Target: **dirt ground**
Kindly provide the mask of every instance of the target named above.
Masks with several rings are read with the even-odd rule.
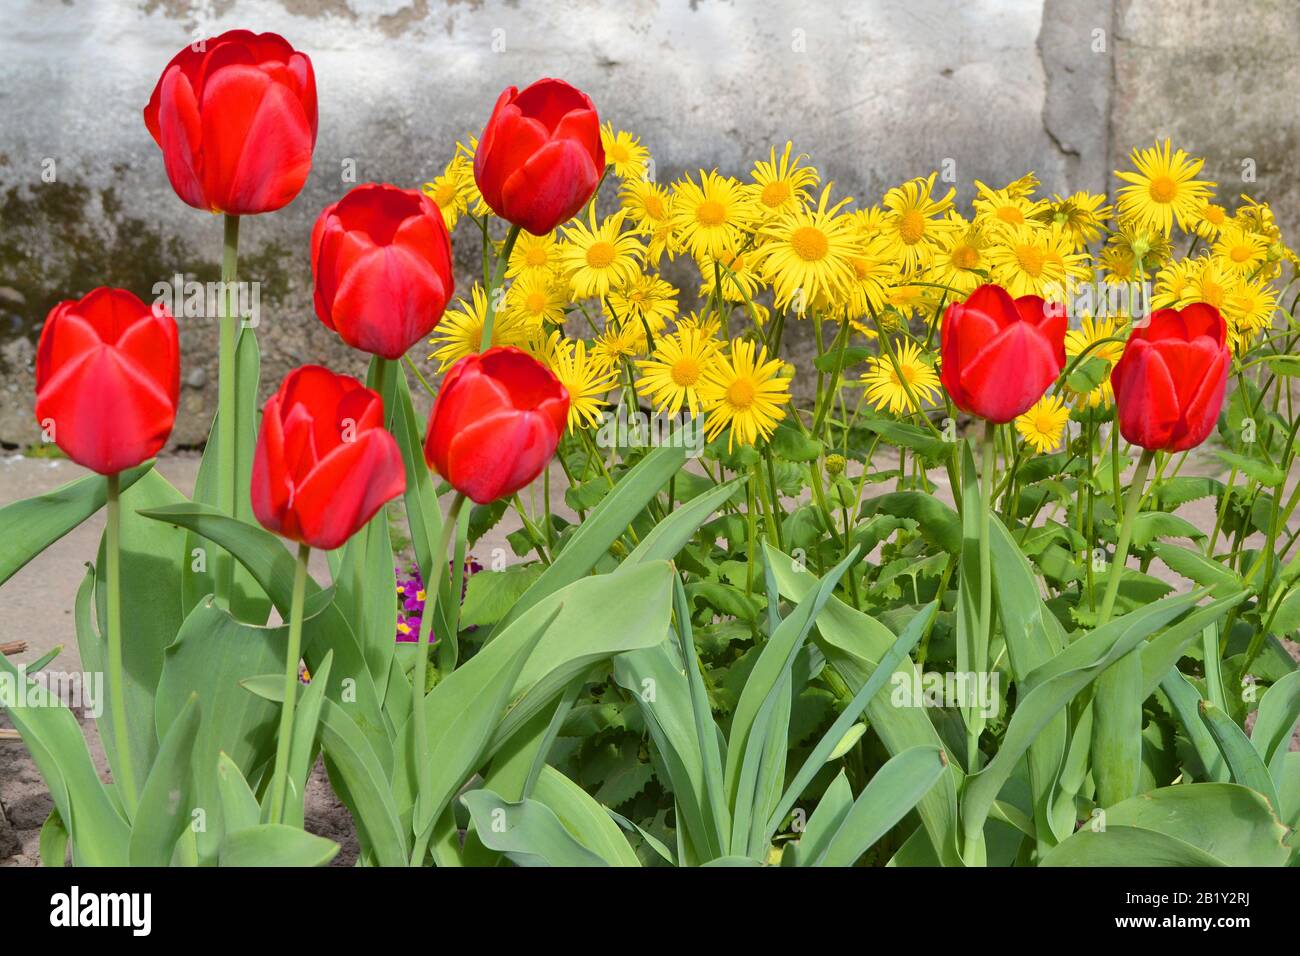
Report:
[[[33,660],[59,644],[64,648],[56,664],[63,671],[80,670],[72,610],[84,563],[92,559],[104,526],[102,510],[41,554],[0,588],[0,643],[26,641],[26,651],[11,658],[16,664]],[[21,741],[7,740],[0,733],[0,866],[38,866],[39,830],[52,806],[46,787]],[[87,473],[71,461],[10,455],[0,459],[0,506],[51,490]],[[338,841],[343,848],[334,865],[352,865],[357,855],[356,842],[350,815],[331,790],[320,765],[310,780],[307,796],[307,829]],[[161,456],[157,468],[185,495],[191,494],[199,461],[196,453]],[[505,537],[521,525],[516,515],[509,511],[501,523],[481,540],[473,552],[481,561],[499,546],[512,556]],[[1215,516],[1211,499],[1187,503],[1178,513],[1203,529],[1213,528]],[[1217,459],[1205,453],[1186,464],[1181,474],[1227,475]],[[563,501],[564,478],[556,466],[552,478],[552,508],[556,513],[574,517]],[[106,778],[107,768],[96,730],[86,727],[96,764]],[[329,580],[324,555],[315,554],[311,572],[320,582]],[[1184,588],[1187,583],[1155,561],[1150,572]],[[931,475],[940,485],[937,496],[951,503],[952,497],[941,471]],[[0,729],[10,728],[7,716],[0,712]],[[879,460],[876,467],[889,467]]]

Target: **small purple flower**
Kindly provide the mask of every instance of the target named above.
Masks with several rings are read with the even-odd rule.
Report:
[[[395,566],[396,594],[399,611],[395,638],[397,642],[417,642],[426,600],[424,582],[418,565],[413,564],[406,570]],[[465,575],[461,595],[462,602],[465,596],[469,577],[484,569],[474,558],[466,558]],[[431,642],[436,641],[436,635],[431,635]],[[449,562],[449,569],[454,567],[453,562]]]

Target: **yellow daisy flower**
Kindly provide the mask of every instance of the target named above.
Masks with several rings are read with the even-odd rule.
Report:
[[[616,175],[623,180],[646,178],[649,151],[640,142],[638,138],[625,131],[615,131],[609,121],[599,128],[607,166],[612,166]]]
[[[1253,334],[1270,326],[1276,311],[1277,293],[1268,280],[1257,277],[1241,279],[1228,290],[1225,297],[1223,312],[1230,325],[1240,333]]]
[[[1151,304],[1153,308],[1179,307],[1188,293],[1194,273],[1200,268],[1202,259],[1185,258],[1172,261],[1157,272],[1155,285]]]
[[[792,142],[788,140],[779,159],[773,146],[768,161],[757,160],[750,175],[754,182],[750,191],[764,216],[772,216],[797,210],[808,198],[810,189],[815,189],[819,182],[819,174],[814,167],[799,165],[808,158],[806,154],[799,154],[791,161]]]
[[[608,404],[605,397],[618,381],[610,365],[594,355],[588,355],[585,342],[580,339],[566,339],[552,332],[553,340],[548,349],[551,358],[548,365],[569,394],[568,428],[571,432],[582,427],[598,427],[603,419],[603,410]]]
[[[618,364],[622,359],[635,357],[643,353],[647,346],[644,328],[635,323],[618,323],[606,328],[593,342],[593,356],[611,366]]]
[[[1149,224],[1131,219],[1119,221],[1107,241],[1107,246],[1121,250],[1132,262],[1135,271],[1150,275],[1159,270],[1172,257],[1172,244],[1168,236]]]
[[[505,296],[505,309],[519,319],[522,325],[538,328],[545,322],[555,325],[563,325],[565,320],[565,309],[568,299],[567,288],[548,273],[533,270],[523,273],[510,284]]]
[[[471,290],[471,302],[458,298],[456,305],[445,312],[435,329],[430,344],[436,348],[429,358],[438,360],[440,371],[448,368],[456,361],[466,355],[482,351],[482,333],[486,318],[487,298],[481,285],[476,283]],[[522,347],[529,343],[530,331],[517,316],[503,310],[494,313],[491,346],[512,345]]]
[[[851,257],[850,262],[854,272],[854,279],[849,288],[846,309],[849,318],[854,327],[873,339],[876,334],[875,328],[861,320],[872,314],[880,314],[889,302],[891,291],[900,280],[895,261],[891,258],[888,241],[879,237],[867,242],[861,252]]]
[[[1011,192],[1008,188],[994,189],[977,180],[974,184],[979,195],[974,199],[975,221],[986,228],[995,229],[1010,226],[1022,226],[1029,221],[1038,217],[1047,207],[1046,201],[1031,199],[1028,193]]]
[[[677,325],[678,331],[689,328],[699,330],[705,338],[716,338],[721,331],[721,320],[715,312],[692,312],[678,320]]]
[[[705,372],[710,368],[721,348],[721,344],[699,327],[683,326],[674,334],[658,340],[656,349],[650,359],[635,362],[641,374],[636,385],[638,393],[650,400],[656,410],[675,417],[685,402],[693,419],[698,415],[701,405],[699,390]]]
[[[1106,194],[1078,191],[1065,198],[1056,193],[1053,200],[1035,217],[1045,224],[1056,223],[1060,225],[1071,240],[1075,250],[1080,251],[1100,237],[1106,223],[1112,216],[1113,206],[1106,204]]]
[[[666,252],[670,261],[675,257],[679,245],[672,228],[672,195],[666,188],[648,180],[638,179],[625,181],[619,195],[621,206],[626,209],[636,232],[648,237],[647,263],[657,263]]]
[[[729,248],[739,248],[744,241],[745,234],[751,230],[757,217],[757,209],[745,186],[735,179],[719,175],[716,171],[701,171],[698,185],[688,175],[686,179],[674,184],[672,206],[672,228],[684,248],[694,257],[717,256]]]
[[[1212,247],[1212,253],[1219,258],[1228,272],[1241,276],[1253,275],[1264,263],[1268,253],[1268,244],[1262,236],[1249,231],[1238,221],[1233,220],[1223,227]]]
[[[1216,238],[1220,229],[1228,222],[1227,212],[1224,207],[1210,202],[1205,202],[1192,217],[1192,227],[1195,234],[1206,240],[1212,240]]]
[[[619,210],[598,226],[595,219],[594,204],[590,204],[588,225],[577,221],[565,228],[564,239],[559,252],[560,260],[571,285],[574,300],[585,298],[603,298],[613,289],[632,281],[638,274],[645,252],[644,247],[634,233],[622,233],[621,229],[627,211]]]
[[[1109,371],[1123,354],[1124,342],[1107,342],[1090,349],[1089,347],[1102,340],[1116,336],[1123,329],[1124,321],[1122,317],[1106,316],[1092,317],[1084,314],[1080,321],[1080,328],[1068,330],[1065,337],[1065,353],[1070,360],[1088,350],[1088,359],[1095,358],[1104,360],[1108,365],[1107,375],[1096,387],[1083,394],[1071,393],[1073,403],[1080,407],[1109,407],[1113,401],[1113,392],[1109,377]]]
[[[1182,148],[1171,152],[1170,140],[1166,139],[1163,144],[1157,143],[1152,147],[1131,152],[1131,161],[1137,171],[1116,171],[1116,177],[1130,184],[1118,190],[1119,208],[1121,215],[1135,218],[1142,224],[1153,227],[1168,235],[1175,220],[1182,231],[1189,231],[1195,217],[1211,196],[1215,183],[1194,179],[1204,165],[1204,160],[1190,157]]]
[[[1040,454],[1046,453],[1060,446],[1069,416],[1069,411],[1060,395],[1045,395],[1033,407],[1015,419],[1015,427],[1027,444],[1033,447]]]
[[[1235,277],[1227,271],[1216,257],[1197,257],[1198,266],[1189,273],[1189,281],[1180,305],[1184,306],[1193,302],[1204,302],[1218,308],[1221,312],[1225,310],[1228,293],[1236,282]]]
[[[936,283],[948,286],[959,295],[965,295],[985,281],[989,265],[986,259],[986,252],[992,241],[980,225],[970,223],[953,210],[947,218],[950,226],[937,245],[931,262],[929,278]]]
[[[776,308],[786,308],[797,298],[795,311],[802,314],[809,305],[825,300],[832,301],[840,297],[855,279],[851,258],[862,251],[850,218],[836,215],[852,199],[846,198],[827,208],[832,186],[828,184],[822,193],[815,209],[802,206],[780,215],[760,232],[761,242],[755,252],[765,278],[773,284]]]
[[[463,176],[459,168],[463,164],[454,159],[442,174],[422,186],[422,192],[431,199],[441,212],[448,232],[452,231],[460,218],[468,209],[469,196],[464,187]]]
[[[918,410],[912,397],[926,405],[932,404],[940,392],[941,384],[932,364],[926,361],[919,346],[911,341],[901,341],[892,357],[886,355],[870,358],[868,370],[862,377],[866,398],[876,410],[886,410],[895,415]]]
[[[649,326],[653,334],[657,335],[678,312],[678,291],[673,285],[656,275],[640,273],[620,289],[611,291],[607,298],[609,307],[617,321],[639,325],[643,322]]]
[[[986,255],[993,281],[1003,286],[1014,297],[1033,294],[1055,299],[1062,298],[1067,282],[1067,265],[1080,264],[1086,257],[1073,251],[1070,241],[1065,238],[1059,227],[1048,228],[1030,224],[1003,227],[995,243],[988,248]]]
[[[559,242],[554,232],[539,236],[535,236],[522,229],[518,235],[507,264],[506,277],[511,278],[529,273],[550,276],[560,270]]]
[[[941,218],[951,206],[955,189],[950,188],[943,198],[937,200],[931,195],[937,173],[931,173],[928,177],[915,179],[889,190],[884,196],[883,203],[887,211],[881,221],[880,234],[889,241],[891,254],[899,263],[901,272],[912,273],[929,264],[935,246],[947,227]]]
[[[721,353],[705,371],[699,388],[699,397],[708,415],[705,424],[706,438],[711,441],[729,427],[729,451],[738,439],[741,444],[752,445],[760,438],[767,439],[785,415],[783,406],[790,402],[790,379],[783,374],[783,363],[778,359],[768,359],[766,349],[736,338],[732,341],[729,354]]]
[[[452,162],[461,181],[461,187],[465,192],[470,211],[475,215],[482,216],[492,211],[483,198],[473,174],[474,160],[479,140],[474,135],[467,135],[468,145],[459,141],[456,145],[456,153]]]

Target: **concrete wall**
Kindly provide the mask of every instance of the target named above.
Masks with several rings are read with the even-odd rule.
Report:
[[[24,446],[37,438],[30,412],[32,339],[51,303],[101,284],[125,285],[142,295],[178,271],[214,277],[220,250],[220,220],[185,206],[173,195],[140,114],[162,66],[186,42],[238,26],[280,32],[313,58],[320,97],[320,136],[312,176],[300,199],[280,213],[244,221],[240,276],[262,282],[264,386],[273,386],[288,367],[313,359],[360,374],[363,358],[340,347],[311,314],[307,242],[316,212],[344,190],[344,160],[355,161],[358,177],[416,186],[441,168],[457,138],[480,129],[500,89],[545,75],[565,77],[591,93],[603,117],[642,136],[657,160],[661,181],[704,166],[743,175],[752,159],[789,137],[846,193],[873,202],[887,186],[954,159],[959,180],[1002,183],[1033,168],[1050,191],[1102,187],[1128,148],[1166,134],[1210,159],[1208,172],[1235,196],[1245,158],[1255,160],[1253,192],[1276,203],[1285,226],[1300,221],[1300,193],[1286,169],[1294,153],[1300,73],[1289,68],[1300,16],[1297,0],[963,0],[869,0],[865,2],[718,0],[562,0],[550,3],[459,0],[5,0],[0,66],[0,443]],[[215,336],[212,327],[190,322],[183,330],[186,384],[176,442],[197,443],[215,398]],[[466,280],[479,255],[476,233],[466,224],[453,237]],[[51,159],[55,182],[40,178]]]

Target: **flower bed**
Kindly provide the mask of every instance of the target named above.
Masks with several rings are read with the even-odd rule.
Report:
[[[235,316],[240,221],[292,203],[310,170],[318,123],[311,60],[278,36],[235,31],[183,50],[166,66],[143,116],[179,198],[224,216],[219,407],[191,500],[151,467],[175,423],[180,373],[176,319],[127,290],[99,288],[50,312],[38,347],[36,415],[48,441],[97,474],[0,510],[0,581],[103,506],[108,528],[74,608],[84,665],[106,677],[108,705],[99,724],[112,780],[101,782],[74,717],[3,656],[4,705],[48,783],[55,806],[40,842],[49,862],[150,865],[325,864],[339,847],[303,830],[305,786],[318,755],[354,820],[365,864],[750,865],[1287,865],[1300,812],[1300,757],[1291,748],[1300,684],[1287,641],[1300,626],[1295,487],[1296,260],[1263,202],[1217,196],[1199,161],[1166,142],[1135,151],[1115,194],[1042,195],[1032,174],[997,189],[979,182],[969,211],[934,172],[888,190],[876,205],[841,196],[789,142],[736,176],[705,169],[663,186],[638,138],[601,121],[591,97],[558,79],[504,91],[485,125],[423,189],[357,184],[320,212],[309,244],[317,319],[370,361],[365,381],[312,364],[292,371],[259,410],[257,334]],[[481,249],[481,276],[457,297],[452,247]],[[510,514],[512,555],[473,555],[475,544]],[[785,358],[794,326],[810,327],[817,355],[797,367]],[[1184,470],[1194,452],[1224,462],[1227,482]],[[1189,521],[1181,507],[1209,499],[1214,523]],[[328,552],[328,583],[308,573],[312,549]],[[413,388],[434,399],[427,422],[414,413]],[[808,380],[809,403],[792,400],[793,379]]]

